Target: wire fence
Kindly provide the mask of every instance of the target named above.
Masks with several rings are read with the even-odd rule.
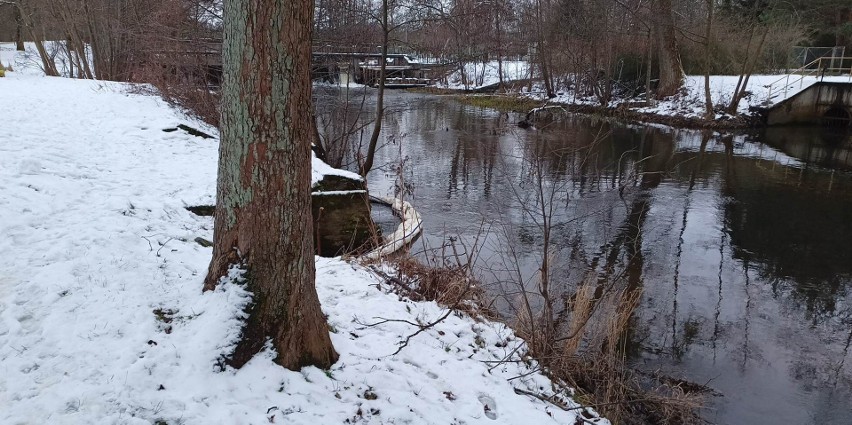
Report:
[[[794,69],[804,67],[815,62],[816,61],[821,58],[826,58],[839,59],[845,57],[845,46],[823,47],[813,47],[795,46],[792,51],[791,62],[789,67]],[[832,65],[830,66],[833,68],[836,66]]]

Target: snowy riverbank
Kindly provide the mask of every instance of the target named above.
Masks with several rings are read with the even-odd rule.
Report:
[[[807,76],[782,74],[762,75],[751,75],[746,88],[747,93],[738,104],[736,116],[722,112],[730,103],[739,79],[737,75],[711,75],[709,81],[711,98],[717,112],[712,120],[705,119],[705,79],[703,75],[686,75],[683,87],[678,94],[647,105],[643,96],[637,98],[615,99],[604,105],[592,94],[577,92],[565,84],[558,84],[556,97],[548,99],[542,83],[528,81],[534,70],[526,61],[505,61],[503,76],[510,96],[517,96],[538,101],[543,105],[560,105],[573,112],[609,115],[636,121],[652,122],[684,127],[727,128],[743,128],[760,124],[758,109],[769,107],[795,95],[818,81],[835,82],[852,82],[850,75],[821,77],[814,75]],[[454,71],[438,87],[442,89],[461,91],[477,91],[488,87],[495,88],[499,80],[498,65],[496,61],[485,63],[472,63],[465,66],[463,71]],[[513,86],[511,81],[522,80],[523,84]],[[559,81],[570,81],[570,78],[563,78]]]
[[[126,84],[44,77],[16,61],[10,45],[0,44],[1,61],[19,68],[0,80],[4,108],[0,114],[0,249],[5,253],[0,267],[0,423],[231,424],[285,423],[290,424],[388,423],[433,424],[575,424],[581,410],[565,410],[520,392],[556,397],[573,406],[566,392],[532,369],[535,363],[518,361],[519,341],[507,327],[454,314],[417,336],[398,355],[390,355],[418,328],[402,321],[426,323],[446,314],[436,303],[401,300],[364,268],[338,259],[317,258],[317,290],[341,359],[328,371],[310,367],[294,373],[272,363],[273,354],[267,349],[240,370],[218,370],[217,363],[238,338],[241,309],[250,297],[239,285],[225,285],[214,292],[200,292],[211,251],[195,242],[198,237],[212,240],[212,219],[193,215],[184,206],[214,203],[217,143],[179,131],[165,131],[185,122],[215,135],[215,131],[181,116],[155,97],[128,93]],[[371,327],[382,318],[398,320]]]

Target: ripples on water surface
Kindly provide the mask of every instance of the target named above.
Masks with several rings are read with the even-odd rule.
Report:
[[[520,252],[525,274],[532,274],[538,255],[537,226],[520,208],[532,191],[523,183],[530,173],[529,158],[543,158],[546,179],[559,190],[554,205],[557,281],[574,286],[589,271],[623,270],[626,283],[643,290],[631,342],[634,365],[710,386],[724,396],[711,398],[705,418],[717,424],[852,424],[852,302],[849,297],[852,269],[852,143],[850,135],[816,129],[770,129],[759,133],[730,136],[573,118],[532,131],[517,129],[518,115],[465,106],[448,98],[392,92],[387,101],[391,112],[385,122],[384,140],[393,142],[379,150],[376,163],[387,165],[371,173],[369,183],[372,194],[393,196],[401,187],[424,218],[424,243],[435,247],[451,237],[474,238],[485,220],[490,231],[480,238],[483,248],[478,265],[486,279],[495,285],[500,276],[501,254],[509,243]],[[390,168],[406,157],[403,185]],[[327,93],[318,97],[320,107],[336,95]]]

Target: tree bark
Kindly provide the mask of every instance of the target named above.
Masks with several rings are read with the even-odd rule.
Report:
[[[15,22],[16,24],[15,36],[16,50],[19,51],[24,51],[25,49],[22,32],[23,22],[21,11],[17,5],[13,5]]]
[[[548,58],[549,52],[545,44],[545,38],[544,31],[545,21],[543,17],[542,4],[542,0],[536,0],[536,16],[537,20],[536,29],[537,39],[536,48],[540,69],[544,82],[546,94],[549,99],[555,97],[555,92],[551,76]]]
[[[682,86],[685,77],[680,58],[675,32],[671,0],[656,0],[654,3],[656,7],[657,30],[653,32],[657,37],[659,76],[659,83],[655,94],[659,99],[676,94]]]
[[[711,55],[712,37],[712,30],[714,11],[714,0],[706,0],[708,9],[707,13],[708,13],[706,22],[705,35],[704,70],[704,78],[705,86],[704,90],[705,98],[705,119],[711,119],[715,117],[715,113],[711,95],[710,84]]]
[[[213,256],[204,285],[204,290],[213,290],[232,266],[239,264],[245,271],[248,288],[253,294],[253,302],[240,341],[226,363],[239,369],[270,340],[277,353],[275,362],[293,370],[309,365],[327,368],[337,360],[316,292],[310,194],[312,123],[310,70],[313,0],[230,0],[225,3],[223,63],[224,69],[222,113]]]
[[[648,30],[646,55],[645,74],[645,99],[651,107],[655,97],[652,95],[651,78],[653,63],[653,39],[654,41],[653,32],[653,26],[649,26]]]
[[[503,63],[503,46],[501,34],[502,30],[502,24],[501,15],[503,3],[497,0],[494,5],[494,22],[496,46],[496,50],[498,65],[498,74],[499,82],[498,89],[503,90],[504,86]]]

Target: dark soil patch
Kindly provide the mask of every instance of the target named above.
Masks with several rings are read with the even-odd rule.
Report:
[[[215,212],[215,205],[200,205],[198,206],[189,206],[185,207],[185,209],[196,215],[201,216],[213,216]]]
[[[206,139],[211,139],[215,137],[192,127],[188,126],[184,124],[180,124],[176,127],[165,128],[161,131],[166,132],[173,132],[178,130],[182,130],[189,134],[193,136],[200,137]]]

